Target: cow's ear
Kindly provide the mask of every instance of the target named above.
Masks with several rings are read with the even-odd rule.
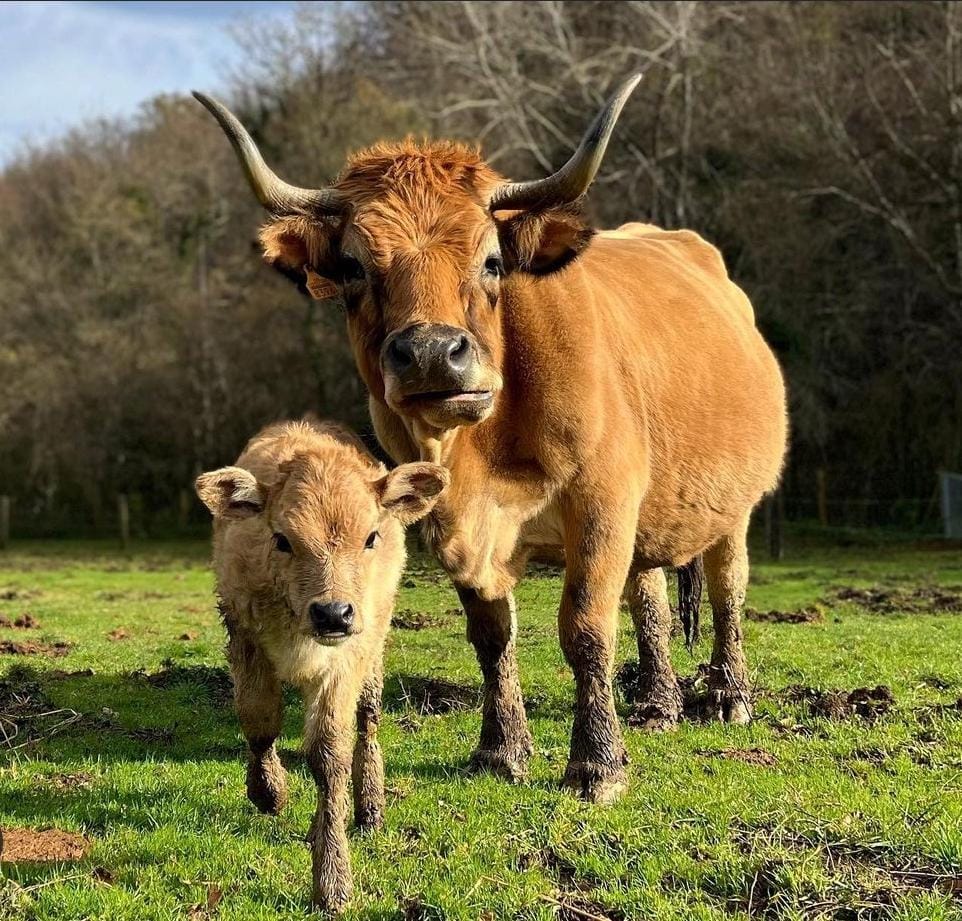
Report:
[[[399,466],[382,477],[375,483],[379,496],[380,505],[406,525],[418,520],[430,512],[449,481],[449,471],[441,465],[429,463],[410,463]]]
[[[196,493],[216,518],[237,520],[252,517],[263,511],[265,500],[265,491],[250,472],[242,468],[231,466],[201,474],[195,482]]]
[[[595,232],[578,204],[572,204],[531,212],[517,212],[497,222],[502,254],[508,271],[514,269],[538,275],[550,274],[568,265],[586,248]]]
[[[323,224],[298,217],[288,217],[273,221],[262,228],[259,235],[259,241],[266,261],[296,284],[301,292],[320,300],[336,296],[338,289],[333,279],[326,276],[324,267],[329,265],[331,229]]]

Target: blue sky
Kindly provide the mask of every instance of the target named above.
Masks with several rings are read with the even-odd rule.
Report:
[[[218,88],[237,53],[229,34],[229,24],[241,18],[291,15],[294,3],[226,0],[218,2],[115,2],[111,0],[31,2],[0,0],[0,165],[10,159],[24,141],[43,141],[88,118],[133,113],[140,102],[156,93]]]

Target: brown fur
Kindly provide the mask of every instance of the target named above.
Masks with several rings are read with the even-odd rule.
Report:
[[[355,435],[328,423],[296,422],[273,425],[252,438],[234,466],[204,474],[197,481],[198,493],[214,514],[214,565],[221,608],[229,635],[228,656],[233,674],[236,710],[250,750],[247,778],[248,797],[262,811],[277,814],[287,800],[286,776],[274,746],[282,726],[281,682],[296,684],[305,697],[305,753],[318,787],[318,806],[311,832],[315,903],[337,911],[350,899],[352,881],[346,832],[348,778],[353,774],[355,819],[362,828],[380,826],[384,816],[383,764],[376,734],[380,711],[383,649],[405,556],[404,525],[428,512],[448,479],[446,471],[432,464],[404,465],[389,473],[367,453]],[[308,606],[335,600],[351,601],[355,609],[354,633],[335,646],[321,644],[314,634]],[[285,536],[292,552],[279,549],[277,534]],[[366,546],[373,530],[381,536],[372,548]],[[356,720],[357,736],[351,753],[352,724]]]
[[[347,217],[336,220],[283,219],[262,231],[266,259],[287,270],[309,264],[310,270],[337,283],[339,259],[346,253],[363,265],[367,279],[339,285],[348,309],[347,326],[357,365],[369,391],[372,420],[382,445],[397,460],[432,459],[451,469],[451,486],[426,525],[431,544],[465,598],[470,631],[484,673],[486,703],[481,745],[472,762],[516,775],[530,746],[517,683],[511,592],[532,552],[562,547],[568,567],[558,625],[562,647],[575,673],[577,697],[567,782],[591,799],[608,799],[624,782],[623,751],[610,685],[619,597],[631,567],[636,574],[633,608],[658,726],[677,719],[677,682],[667,663],[667,629],[661,585],[645,574],[664,565],[684,565],[703,551],[716,622],[716,684],[721,718],[742,720],[747,684],[737,612],[742,597],[745,523],[752,507],[778,482],[787,436],[783,381],[777,363],[755,327],[753,309],[743,292],[730,281],[719,252],[694,233],[638,224],[593,234],[576,208],[552,208],[537,213],[489,214],[485,202],[500,179],[473,150],[452,144],[420,145],[409,142],[356,154],[336,184],[352,205]],[[478,343],[479,359],[463,389],[497,394],[482,420],[463,425],[433,408],[406,404],[396,379],[381,370],[384,338],[417,323],[442,324],[468,331]],[[485,259],[499,250],[510,272],[499,280],[484,273]]]

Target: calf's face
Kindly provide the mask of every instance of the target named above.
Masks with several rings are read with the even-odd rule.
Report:
[[[244,557],[235,571],[253,583],[268,583],[286,602],[286,613],[296,632],[329,647],[338,645],[365,631],[385,592],[393,592],[403,561],[403,527],[430,512],[448,480],[448,471],[438,465],[422,463],[404,465],[386,474],[336,458],[325,460],[310,456],[299,456],[281,465],[269,482],[261,482],[246,468],[228,467],[203,474],[196,481],[197,493],[218,521],[240,528],[231,544]]]

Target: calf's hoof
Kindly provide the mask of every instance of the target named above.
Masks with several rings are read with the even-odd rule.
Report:
[[[385,824],[384,811],[384,805],[383,801],[371,801],[357,804],[355,808],[355,823],[358,828],[363,831],[373,831],[383,828]]]
[[[247,796],[259,811],[268,814],[277,815],[283,810],[288,800],[286,773],[276,753],[272,751],[269,757],[249,761],[246,780]]]
[[[748,695],[739,691],[726,688],[711,690],[709,699],[710,711],[715,720],[734,725],[747,725],[753,720]]]
[[[350,901],[352,894],[352,884],[350,879],[337,879],[333,880],[315,880],[312,893],[312,904],[327,915],[337,915],[343,912]]]
[[[569,761],[563,778],[562,784],[587,802],[603,805],[613,803],[623,794],[627,787],[627,774],[623,767],[588,761]]]

